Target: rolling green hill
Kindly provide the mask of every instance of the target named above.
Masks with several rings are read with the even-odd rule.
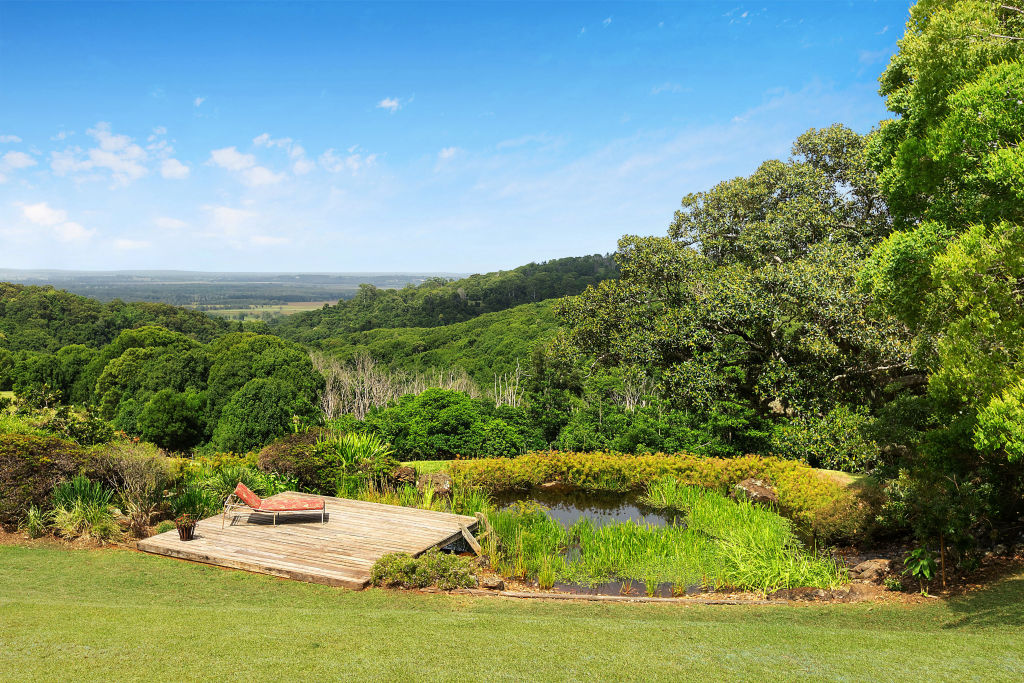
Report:
[[[528,264],[512,270],[480,274],[457,280],[434,278],[422,284],[401,289],[384,290],[363,284],[355,298],[316,310],[295,314],[271,323],[271,331],[289,340],[313,344],[350,333],[387,328],[429,328],[447,326],[491,313],[559,297],[578,294],[588,286],[618,276],[618,268],[612,256],[592,255]]]

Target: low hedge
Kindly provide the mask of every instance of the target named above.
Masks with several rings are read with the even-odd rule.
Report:
[[[75,443],[51,436],[9,433],[0,435],[0,526],[16,527],[23,521],[30,507],[34,505],[43,508],[49,505],[52,491],[57,484],[80,473],[87,467],[88,454]]]
[[[728,494],[736,483],[748,478],[762,479],[771,484],[779,497],[780,511],[819,540],[826,541],[864,537],[870,531],[874,502],[869,495],[864,495],[798,462],[754,455],[731,458],[720,458],[683,454],[634,455],[611,452],[590,453],[545,451],[528,453],[513,459],[499,458],[454,461],[449,466],[450,474],[461,484],[481,487],[492,492],[526,489],[546,483],[557,482],[569,487],[592,491],[637,491],[658,478],[672,476],[689,485],[700,486]]]

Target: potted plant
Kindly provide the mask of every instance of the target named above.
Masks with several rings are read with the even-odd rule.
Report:
[[[179,535],[180,540],[185,541],[189,541],[194,539],[195,527],[198,520],[192,515],[185,513],[175,518],[174,523]]]
[[[175,526],[182,541],[194,540],[196,524],[203,518],[212,514],[216,506],[211,492],[193,485],[188,485],[171,498],[170,504]]]

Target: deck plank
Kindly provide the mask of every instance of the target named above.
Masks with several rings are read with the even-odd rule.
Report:
[[[473,530],[479,522],[475,517],[316,495],[326,502],[326,523],[321,524],[319,513],[281,513],[275,526],[270,515],[238,511],[223,527],[221,514],[199,521],[194,541],[182,542],[174,530],[139,541],[138,548],[144,552],[309,582],[360,589],[368,585],[372,566],[382,555],[393,552],[407,552],[415,556],[435,547],[443,546],[461,537],[461,524]],[[309,495],[286,492],[273,497],[277,499]]]

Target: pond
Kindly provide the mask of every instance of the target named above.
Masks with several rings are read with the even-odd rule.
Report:
[[[534,502],[548,508],[548,515],[567,528],[584,517],[597,525],[630,521],[655,526],[665,526],[677,522],[675,513],[666,513],[644,506],[639,500],[639,494],[633,493],[590,492],[574,490],[534,488],[528,491],[515,491],[492,495],[493,502],[502,510],[517,502]]]

